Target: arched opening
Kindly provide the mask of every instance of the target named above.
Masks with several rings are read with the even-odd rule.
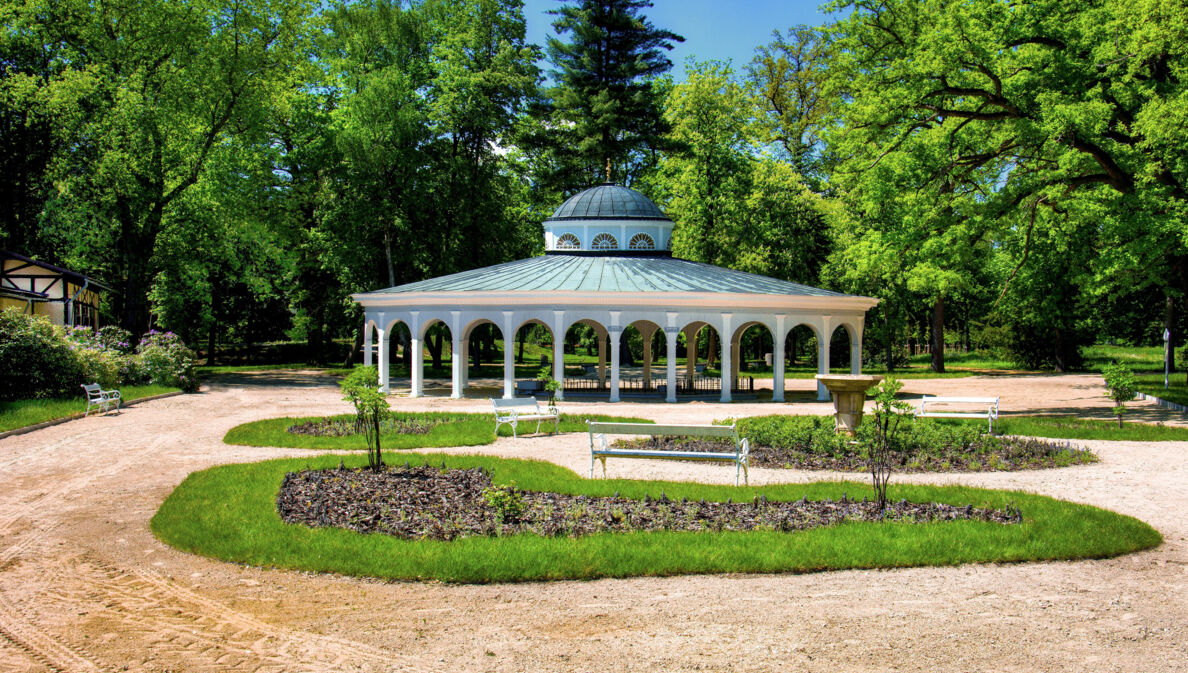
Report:
[[[720,365],[722,344],[718,330],[712,325],[699,321],[687,324],[681,331],[684,337],[684,366],[678,379],[678,394],[703,395],[722,394]]]
[[[755,389],[754,380],[757,374],[761,379],[773,374],[774,367],[773,338],[771,328],[762,322],[752,321],[741,325],[735,330],[731,340],[731,391],[753,393]]]
[[[818,347],[818,340],[814,328],[806,324],[799,324],[789,330],[785,338],[785,355],[787,370],[805,373],[813,373],[817,370]]]
[[[478,387],[487,388],[497,387],[496,383],[489,379],[501,379],[503,372],[503,364],[507,359],[508,352],[504,347],[504,340],[502,331],[496,323],[486,318],[472,321],[463,329],[461,341],[461,361],[466,364],[460,367],[460,384],[463,389],[469,387],[472,378],[482,380]]]
[[[608,388],[608,364],[610,360],[609,345],[609,334],[604,325],[592,319],[584,318],[571,323],[565,333],[565,350],[569,353],[568,364],[572,365],[565,375],[563,381],[564,389],[572,391],[602,391]]]
[[[856,327],[847,323],[841,323],[833,331],[830,341],[830,372],[835,373],[843,373],[858,374],[861,370],[862,359],[861,346],[861,335]]]
[[[657,360],[657,354],[665,352],[664,332],[656,322],[641,320],[632,323],[624,329],[621,345],[620,363],[627,368],[622,379],[621,385],[629,389],[650,392],[658,389],[663,382],[655,379],[653,371]]]
[[[576,235],[572,233],[565,233],[557,239],[555,246],[556,249],[561,250],[578,250],[581,246],[580,241]]]

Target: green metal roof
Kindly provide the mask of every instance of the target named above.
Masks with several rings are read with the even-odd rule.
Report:
[[[558,207],[547,221],[594,219],[628,219],[669,220],[653,202],[641,193],[626,187],[608,183],[589,188],[571,197]]]
[[[665,256],[621,256],[550,254],[462,272],[367,293],[372,296],[410,293],[520,291],[527,292],[617,292],[726,293],[834,297],[845,297],[849,295],[758,275]]]

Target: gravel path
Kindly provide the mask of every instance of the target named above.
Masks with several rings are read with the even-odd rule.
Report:
[[[309,454],[303,451],[225,446],[220,437],[235,424],[262,418],[347,411],[331,381],[305,372],[229,377],[198,394],[147,403],[116,416],[92,417],[0,441],[0,671],[320,671],[324,670],[525,671],[727,670],[732,671],[1185,671],[1188,662],[1188,443],[1087,442],[1102,458],[1101,464],[1046,471],[910,477],[911,481],[1018,488],[1104,506],[1139,517],[1162,531],[1166,544],[1151,551],[1106,561],[838,572],[808,575],[706,576],[487,586],[390,583],[230,565],[185,554],[157,542],[147,525],[158,504],[186,474],[215,464]],[[909,380],[908,391],[1001,393],[1005,410],[1108,412],[1097,376]],[[824,404],[623,404],[609,412],[685,423],[763,413],[826,413]],[[478,452],[548,459],[582,472],[590,468],[584,434],[502,439]],[[610,475],[731,482],[733,471],[719,465],[611,460]],[[396,408],[489,411],[486,399],[395,398]],[[821,474],[755,469],[752,484],[816,480]],[[1151,420],[1184,421],[1141,402],[1136,414]],[[565,409],[608,411],[607,405],[567,402]]]

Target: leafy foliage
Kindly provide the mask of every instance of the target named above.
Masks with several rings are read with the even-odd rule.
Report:
[[[874,411],[872,420],[873,430],[866,443],[866,449],[868,456],[868,469],[871,474],[873,487],[879,508],[884,509],[887,504],[887,492],[892,466],[891,454],[896,450],[896,441],[901,422],[910,409],[910,405],[896,398],[896,393],[903,387],[902,383],[889,376],[873,389]]]
[[[1125,411],[1125,403],[1134,399],[1138,395],[1137,382],[1133,372],[1126,366],[1122,364],[1111,364],[1103,368],[1103,377],[1110,396],[1115,404],[1114,411],[1118,420],[1118,427],[1122,428],[1122,417]]]
[[[378,370],[373,366],[356,368],[339,383],[344,395],[343,399],[349,402],[355,407],[356,417],[356,427],[361,428],[364,435],[367,447],[368,465],[374,471],[382,470],[384,466],[381,449],[381,424],[391,411],[385,394],[378,387]]]

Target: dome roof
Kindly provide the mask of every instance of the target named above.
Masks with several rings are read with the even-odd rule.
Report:
[[[651,200],[637,191],[611,183],[589,188],[571,197],[555,210],[549,220],[622,219],[670,220]]]

